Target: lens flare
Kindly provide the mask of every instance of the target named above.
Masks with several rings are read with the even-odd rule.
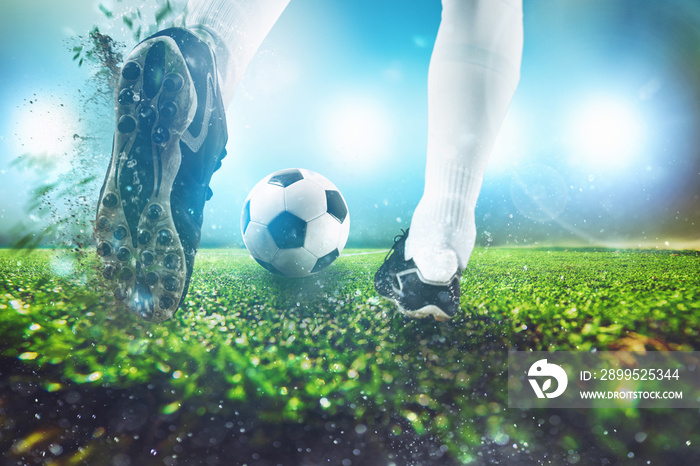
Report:
[[[587,103],[574,117],[569,139],[573,156],[572,162],[593,168],[623,168],[628,166],[639,153],[642,146],[643,127],[639,113],[630,104],[614,99],[603,99]]]
[[[379,102],[367,100],[346,100],[335,105],[329,114],[325,124],[325,132],[328,144],[332,152],[348,159],[362,162],[365,166],[373,161],[386,158],[386,153],[390,148],[392,130],[389,118]]]
[[[56,155],[64,154],[71,149],[73,142],[73,136],[77,131],[75,125],[77,119],[68,108],[53,100],[40,98],[30,101],[30,105],[19,108],[14,115],[17,150],[21,153]]]

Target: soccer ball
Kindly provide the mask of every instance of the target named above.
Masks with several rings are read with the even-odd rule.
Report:
[[[284,169],[271,174],[263,179],[252,189],[245,202],[241,218],[241,225],[244,242],[252,257],[269,271],[291,277],[305,277],[323,270],[337,258],[347,242],[350,219],[346,202],[337,187],[326,178],[312,171],[304,169]]]

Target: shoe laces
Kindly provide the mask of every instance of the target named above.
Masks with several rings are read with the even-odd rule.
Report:
[[[409,229],[403,230],[405,229],[401,229],[401,234],[395,236],[394,238],[394,242],[391,248],[385,257],[384,262],[386,262],[396,250],[398,246],[402,241],[405,243],[405,240],[409,232]]]

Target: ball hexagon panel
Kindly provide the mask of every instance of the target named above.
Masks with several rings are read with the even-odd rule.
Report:
[[[263,183],[258,183],[253,189],[248,197],[250,204],[249,209],[250,217],[250,221],[262,224],[267,225],[281,212],[285,210],[284,197],[284,189],[280,186]]]
[[[278,247],[269,231],[267,226],[259,224],[255,222],[250,222],[244,236],[244,242],[249,251],[256,259],[267,262],[271,262],[278,250]]]
[[[253,257],[254,258],[256,262],[269,271],[273,273],[278,275],[282,275],[282,273],[275,268],[272,264],[261,260],[257,258]]]
[[[324,213],[324,214],[307,223],[306,236],[304,244],[304,248],[311,252],[315,257],[320,258],[324,256],[338,247],[342,225],[331,215]]]
[[[268,230],[277,246],[281,249],[287,249],[303,247],[305,239],[307,225],[305,221],[287,211],[283,211],[273,219],[268,225]]]
[[[284,189],[285,203],[286,210],[303,220],[308,221],[320,216],[326,211],[326,197],[323,189],[316,184],[308,180],[304,179],[297,182],[289,186]]]
[[[343,250],[347,242],[349,236],[350,222],[350,218],[349,214],[345,217],[345,221],[341,225],[340,239],[337,247],[338,247],[339,251]]]
[[[310,170],[304,169],[300,169],[300,171],[304,177],[304,179],[312,182],[320,187],[325,190],[338,190],[333,183],[325,177],[317,173]]]
[[[317,262],[317,258],[304,248],[296,248],[292,249],[280,249],[275,256],[271,263],[273,267],[283,274],[290,277],[302,277],[310,275]]]

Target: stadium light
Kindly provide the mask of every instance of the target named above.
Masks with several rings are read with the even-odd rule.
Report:
[[[40,97],[33,102],[16,110],[14,117],[16,127],[15,131],[17,150],[21,153],[59,155],[68,151],[71,147],[76,128],[71,126],[76,121],[67,108],[54,101],[45,100]]]
[[[627,166],[640,151],[643,134],[641,118],[632,106],[619,100],[610,99],[589,102],[574,116],[570,131],[569,142],[573,156],[572,162],[594,168],[622,168]]]
[[[378,102],[366,100],[347,100],[340,102],[333,106],[325,125],[325,132],[328,143],[333,153],[338,154],[342,157],[349,157],[353,160],[365,162],[371,164],[373,160],[385,158],[391,139],[391,125],[386,113]]]

